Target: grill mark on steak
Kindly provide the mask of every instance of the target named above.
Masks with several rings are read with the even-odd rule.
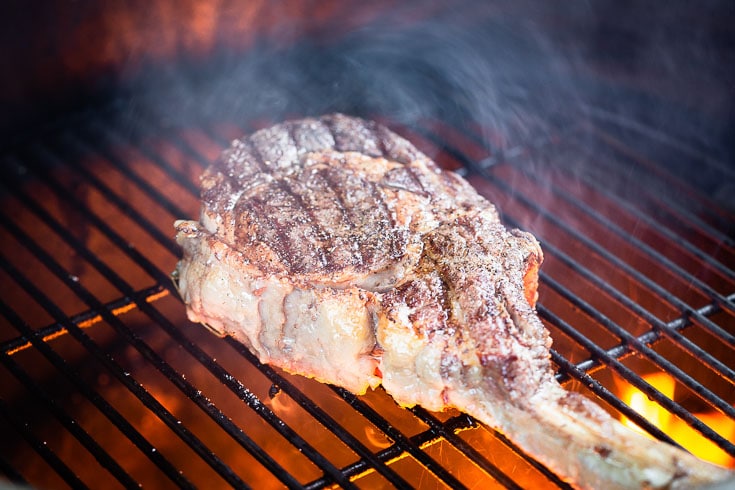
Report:
[[[349,228],[354,231],[350,235],[350,241],[355,251],[361,255],[361,265],[364,270],[373,270],[383,268],[400,252],[401,244],[400,235],[394,227],[395,223],[387,206],[383,195],[378,186],[366,179],[351,175],[337,169],[331,168],[326,171],[327,180],[335,191],[346,212]],[[367,234],[360,230],[371,230]]]
[[[357,223],[355,211],[349,200],[349,192],[344,185],[340,173],[331,168],[324,170],[323,175],[327,184],[336,197],[336,201],[343,213],[346,225],[345,230],[346,234],[345,241],[353,255],[358,259],[360,268],[365,269],[369,267],[371,257],[369,251],[371,247],[365,242],[372,237],[358,236],[355,232],[357,229]]]
[[[258,234],[276,253],[279,259],[283,261],[287,268],[296,273],[303,273],[315,270],[324,265],[325,260],[320,251],[312,224],[302,206],[298,203],[297,199],[284,188],[280,182],[270,183],[256,195],[240,200],[236,212],[247,213],[249,221],[255,224]],[[248,212],[252,208],[255,212]]]
[[[303,240],[299,240],[300,236],[296,236],[295,239],[300,247],[314,250],[314,254],[319,258],[319,263],[313,263],[305,264],[305,268],[302,272],[309,272],[326,267],[334,267],[329,262],[327,258],[326,252],[329,239],[329,235],[324,229],[321,222],[315,215],[311,206],[307,206],[303,198],[304,194],[297,192],[289,182],[294,182],[281,179],[276,182],[281,190],[289,195],[295,203],[294,210],[298,215],[299,219],[295,219],[299,229],[304,231]]]
[[[300,195],[305,206],[310,212],[315,222],[319,223],[320,236],[327,259],[326,266],[328,271],[337,271],[346,267],[359,266],[364,262],[359,245],[354,241],[354,235],[350,233],[355,227],[348,219],[347,212],[341,199],[327,179],[327,169],[323,168],[311,168],[302,170],[299,176],[291,182],[292,187]]]

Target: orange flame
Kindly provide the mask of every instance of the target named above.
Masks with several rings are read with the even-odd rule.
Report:
[[[671,437],[675,441],[693,454],[702,459],[727,467],[735,467],[735,459],[697,431],[646,396],[643,392],[632,386],[628,385],[621,387],[621,399],[634,410]],[[726,439],[731,440],[735,439],[735,422],[719,412],[694,413],[694,415],[702,422],[716,431]],[[673,399],[675,388],[675,381],[671,376],[665,373],[653,373],[642,378],[666,396]],[[649,437],[650,435],[626,417],[621,415],[621,420],[623,424]]]

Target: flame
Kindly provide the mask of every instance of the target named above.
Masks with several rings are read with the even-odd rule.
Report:
[[[676,417],[635,387],[628,385],[621,387],[621,399],[634,410],[671,437],[675,441],[693,454],[704,460],[728,467],[735,467],[735,458],[728,454],[685,422]],[[735,436],[735,421],[718,412],[695,413],[694,416],[728,440],[733,440]],[[666,396],[673,399],[675,390],[675,381],[671,376],[665,373],[656,373],[643,376],[643,379]],[[621,416],[621,422],[632,429],[649,437],[650,435],[625,416]]]

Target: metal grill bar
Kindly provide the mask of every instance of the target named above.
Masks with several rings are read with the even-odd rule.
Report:
[[[630,369],[624,367],[619,361],[608,357],[604,350],[589,342],[585,342],[585,347],[594,348],[593,354],[601,358],[606,357],[606,364],[621,374],[624,378],[673,414],[679,417],[706,437],[714,442],[728,453],[735,455],[735,445],[704,424],[687,410],[672,400],[645,381]],[[648,357],[665,370],[687,385],[692,390],[728,416],[733,417],[733,409],[726,403],[680,369],[674,364],[663,358],[645,344],[641,344],[633,335],[621,333],[621,337],[638,351]],[[541,305],[538,312],[557,326],[563,329],[567,334],[576,338],[580,335],[576,330]],[[621,329],[605,318],[603,325],[618,333]],[[578,300],[578,304],[588,313],[596,311],[585,302]],[[566,289],[554,282],[553,287],[558,288],[568,298]]]
[[[0,397],[0,416],[6,419],[15,430],[20,434],[63,480],[73,488],[88,488],[57,455],[42,441],[37,438],[31,431],[28,424],[15,416],[4,400]]]
[[[187,213],[177,204],[164,195],[157,189],[130,167],[129,160],[124,157],[116,155],[110,148],[110,146],[97,143],[95,151],[90,151],[90,147],[86,139],[83,139],[68,131],[62,134],[62,141],[70,147],[79,152],[79,156],[99,154],[105,160],[111,163],[128,179],[143,190],[147,194],[153,197],[157,204],[162,207],[173,216],[183,216]],[[72,159],[72,162],[78,162],[78,159]]]
[[[694,391],[706,398],[711,404],[730,416],[735,416],[735,410],[728,404],[720,400],[707,390],[687,376],[685,376],[674,364],[668,363],[663,368],[674,374]],[[638,348],[642,345],[637,341],[633,343],[632,336],[623,329],[619,328],[615,328],[616,332],[627,343],[635,346],[639,352],[643,352]],[[580,202],[568,197],[556,189],[553,189],[554,194],[568,202],[572,202],[576,208],[581,210],[585,208]],[[600,213],[588,212],[605,225],[614,225],[609,221],[598,214]],[[727,303],[728,299],[723,296],[718,294],[717,305],[722,306],[720,298]],[[564,296],[571,298],[576,298],[576,295],[565,289]],[[602,318],[596,317],[599,322],[604,325],[608,326],[608,321]],[[647,355],[652,358],[659,366],[660,356]],[[602,281],[594,281],[600,283],[600,287],[611,289],[607,284]],[[663,323],[659,320],[655,320],[654,326],[664,327]],[[646,311],[647,321],[656,318]],[[587,276],[591,275],[581,267],[576,267]],[[730,369],[719,362],[719,364],[725,372]],[[616,233],[624,233],[615,224]],[[528,172],[525,172],[530,180],[535,178]],[[716,364],[718,361],[710,357],[712,361],[709,365]],[[639,311],[644,309],[636,305],[632,307]],[[635,240],[639,248],[643,248],[639,240]],[[549,249],[555,251],[559,251],[550,244]],[[688,346],[697,348],[693,343],[688,342]],[[558,291],[562,287],[556,283],[555,287]],[[618,290],[614,295],[623,297]],[[693,276],[686,274],[687,279],[691,280]],[[552,280],[547,276],[543,278],[551,282]],[[572,262],[567,255],[568,263],[571,265]],[[629,300],[625,302],[632,304],[633,302]],[[648,350],[649,354],[654,352]],[[691,383],[695,383],[694,387]]]
[[[471,446],[456,435],[455,431],[447,429],[452,427],[448,423],[443,424],[427,411],[418,405],[410,409],[415,415],[429,425],[431,429],[470,457],[478,464],[482,464],[483,469],[500,483],[508,488],[516,488],[517,484],[501,473],[484,458]],[[556,475],[543,465],[531,458],[503,435],[499,432],[492,430],[494,436],[510,449],[547,478],[551,483],[560,488],[572,488]],[[477,423],[473,420],[473,425]]]
[[[28,483],[18,471],[4,458],[0,458],[0,471],[8,480],[10,482],[17,485],[28,485]],[[0,399],[0,403],[4,403],[1,398]]]
[[[453,488],[466,488],[466,486],[460,482],[452,475],[446,469],[418,447],[411,443],[410,439],[392,426],[373,409],[355,395],[341,388],[331,386],[332,390],[340,396],[346,401],[358,412],[373,423],[397,445],[404,452],[409,454],[418,461],[427,469]]]
[[[336,435],[361,457],[369,466],[377,471],[391,483],[398,488],[410,488],[410,484],[393,470],[385,464],[385,459],[377,456],[346,430],[333,418],[320,408],[302,392],[273,370],[259,362],[243,345],[228,337],[227,342],[272,381],[277,389],[285,393],[295,401],[311,415],[317,421]],[[348,476],[354,476],[343,468],[341,471]],[[325,486],[328,481],[324,481]]]
[[[676,273],[717,301],[723,309],[735,314],[735,305],[731,304],[727,298],[681,267],[647,244],[628,233],[619,226],[595,210],[583,205],[577,200],[553,187],[552,190],[555,196],[563,200],[589,216],[620,237],[630,242],[638,249],[643,251],[660,263],[664,265],[667,269]],[[524,172],[529,179],[536,180],[532,172]]]
[[[110,126],[101,122],[97,117],[89,122],[91,127],[85,128],[91,136],[100,136],[111,145],[115,147],[123,147],[131,145],[144,156],[154,162],[158,167],[166,172],[167,176],[184,188],[192,197],[199,198],[199,188],[193,181],[170,164],[166,159],[162,157],[139,138],[135,138],[130,135],[122,136]],[[91,138],[86,138],[85,141],[94,141],[97,139]],[[185,213],[177,215],[184,217]]]
[[[69,139],[69,144],[72,149],[78,152],[77,157],[70,159],[68,163],[64,162],[53,153],[47,149],[41,146],[34,148],[41,160],[49,162],[51,165],[56,164],[67,164],[77,172],[93,187],[97,189],[124,214],[132,219],[156,240],[173,254],[177,253],[178,249],[170,236],[163,233],[152,223],[132,206],[128,201],[121,197],[107,185],[82,166],[78,161],[83,155],[92,153],[79,141],[73,139]],[[54,184],[54,188],[59,187]],[[74,154],[74,151],[68,153]]]
[[[0,355],[0,361],[23,385],[37,400],[41,402],[82,445],[90,452],[105,469],[121,483],[130,488],[138,485],[135,481],[86,431],[77,424],[75,420],[64,412],[62,408],[58,406],[54,399],[41,390],[29,375],[8,355],[4,353]],[[5,316],[10,313],[4,304],[3,307]],[[15,323],[21,322],[19,318],[14,318]]]
[[[90,309],[81,313],[69,317],[69,321],[75,324],[81,328],[89,328],[102,320],[101,310]],[[22,336],[4,342],[0,344],[0,352],[7,354],[12,356],[18,352],[31,347],[31,343]],[[121,298],[104,304],[104,310],[112,312],[115,316],[131,310],[135,308],[135,300],[130,298]],[[67,332],[61,323],[57,322],[36,330],[36,336],[47,342]],[[165,295],[169,294],[168,290],[164,290],[161,286],[155,285],[137,292],[135,299],[148,302],[154,301]]]
[[[634,131],[651,139],[662,142],[669,146],[675,148],[679,153],[690,155],[709,167],[716,169],[717,172],[731,178],[735,178],[735,172],[729,164],[713,157],[709,154],[696,148],[684,141],[676,138],[658,129],[629,118],[613,113],[602,108],[584,104],[584,111],[598,121],[603,122],[611,123],[619,128],[623,128]],[[697,194],[701,199],[706,197],[692,188],[692,194]],[[720,208],[710,201],[711,207],[722,212]]]
[[[696,230],[709,236],[713,243],[720,244],[731,248],[735,246],[735,239],[729,235],[716,228],[668,195],[652,194],[646,192],[639,182],[630,181],[629,185],[641,190],[640,195],[648,202],[652,204],[651,209],[658,209],[667,210],[678,220],[688,223]],[[699,192],[692,188],[691,184],[667,173],[659,167],[655,167],[645,159],[637,159],[636,164],[636,170],[645,175],[647,171],[654,179],[662,180],[681,190],[685,194],[687,199],[701,203],[711,216],[721,220],[723,211]],[[586,128],[588,137],[595,137],[618,155],[625,159],[629,159],[629,154],[624,151],[623,143],[604,132],[597,125]],[[610,174],[615,176],[615,171]]]
[[[580,265],[567,254],[561,251],[558,247],[548,244],[547,249],[576,272],[592,282],[625,306],[629,308],[651,325],[654,329],[636,337],[637,342],[643,345],[651,345],[660,339],[662,335],[669,337],[688,352],[699,357],[713,372],[724,377],[730,384],[735,384],[735,374],[733,370],[707,352],[677,331],[692,325],[688,317],[683,316],[669,323],[665,323],[622,293]],[[717,303],[712,303],[696,310],[700,316],[705,317],[721,310]],[[621,348],[613,348],[622,351],[614,357],[620,358],[631,352],[628,342],[620,343]],[[612,349],[606,352],[611,353]]]
[[[715,335],[731,344],[735,344],[735,336],[726,331],[690,305],[684,302],[650,279],[623,261],[614,256],[601,246],[575,231],[569,225],[564,225],[563,229],[569,232],[576,238],[581,240],[606,259],[623,269],[632,276],[681,310],[684,310],[683,315],[690,316],[697,319],[699,323]],[[582,267],[557,248],[549,244],[555,253],[578,272],[591,280],[597,285],[624,301],[643,316],[652,324],[663,327],[663,322],[613,288],[605,281],[598,277],[588,273],[587,269]],[[608,219],[603,217],[598,213],[590,210],[581,203],[557,188],[552,186],[552,191],[555,196],[571,204],[576,208],[593,217],[607,227],[608,224],[613,225],[617,234],[624,237],[628,235],[619,226],[615,225]],[[732,311],[724,305],[731,305],[732,299],[718,293],[714,299],[718,307]],[[525,169],[523,171],[525,177],[538,183],[538,178],[531,172]],[[692,279],[692,275],[687,272],[684,276],[689,282],[696,283]],[[554,224],[563,224],[562,220],[554,218]],[[507,185],[503,185],[505,191],[511,188]],[[635,239],[636,246],[640,245],[640,240]],[[519,198],[525,203],[530,202],[524,198]],[[554,217],[549,212],[544,215]],[[615,204],[624,202],[618,199]],[[706,292],[710,292],[711,288],[707,288]],[[656,251],[657,256],[661,255]]]
[[[403,458],[408,457],[408,453],[398,444],[392,444],[392,445],[376,453],[375,457],[386,464],[390,464]],[[373,471],[367,461],[361,459],[343,468],[342,471],[356,481]],[[437,443],[440,439],[433,430],[429,429],[408,438],[414,446],[423,449]],[[467,423],[461,419],[464,417],[456,417],[458,418],[448,420],[445,424],[448,429],[455,431],[461,431]],[[330,483],[323,478],[311,481],[303,486],[304,490],[323,488]],[[516,488],[516,484],[511,481],[510,488]],[[408,488],[414,488],[412,484]]]
[[[674,338],[682,337],[677,332],[691,326],[691,321],[686,317],[681,317],[677,319],[665,324],[663,328],[659,330],[651,330],[637,337],[639,341],[648,345],[652,345],[659,339],[661,334],[670,335]],[[622,359],[628,356],[631,352],[630,347],[622,343],[605,351],[610,355],[618,359]],[[578,368],[586,372],[592,371],[600,363],[593,359],[589,359],[575,364]],[[715,304],[710,304],[696,310],[703,316],[710,316],[722,310]],[[560,381],[567,378],[561,376],[557,376]],[[735,293],[729,297],[735,300]],[[724,375],[728,372],[722,369],[722,374]],[[682,345],[686,347],[686,343],[682,342]],[[691,342],[685,337],[684,338],[687,342]],[[691,352],[698,352],[695,349]],[[715,367],[720,368],[715,363]],[[732,380],[727,379],[728,383]]]
[[[583,204],[574,197],[560,190],[555,186],[550,187],[554,196],[570,204],[576,209],[589,216],[609,230],[625,240],[633,244],[636,249],[645,251],[652,258],[696,286],[719,303],[721,307],[735,313],[735,307],[728,298],[713,289],[698,278],[694,276],[648,245],[630,234],[599,212]],[[595,251],[605,250],[599,245],[575,231],[567,224],[550,213],[545,212],[544,217],[554,218],[554,223],[559,225],[565,230],[584,241],[585,245],[594,244]],[[537,175],[522,166],[518,166],[528,180],[541,184]],[[512,190],[511,186],[506,184],[500,187],[505,191]],[[658,224],[653,227],[658,231],[664,233]],[[625,202],[615,198],[616,205]],[[540,149],[542,150],[554,149],[547,146]],[[498,183],[497,179],[493,176],[493,183]],[[542,209],[537,205],[533,205],[534,209]],[[734,274],[729,270],[728,275],[732,276]],[[482,173],[486,176],[491,175],[487,172]],[[605,258],[613,255],[606,253]],[[481,165],[471,164],[476,168]],[[523,200],[524,204],[531,202]],[[634,270],[629,265],[627,269]],[[520,193],[514,192],[515,197]],[[623,263],[616,259],[617,263]],[[668,292],[667,296],[672,297]],[[690,309],[690,305],[685,305]]]
[[[595,190],[599,195],[603,195],[636,218],[668,239],[670,243],[675,244],[689,252],[708,265],[712,267],[724,276],[730,279],[735,279],[735,272],[707,253],[700,248],[665,226],[660,221],[653,219],[650,215],[645,213],[637,207],[615,195],[604,186],[599,184],[595,180],[590,178],[583,172],[578,172],[574,176],[586,185]],[[565,172],[571,178],[571,172],[560,165],[560,169]],[[528,175],[530,172],[524,172]]]
[[[560,371],[557,375],[557,379],[561,378],[566,379],[573,378],[579,381],[591,391],[619,412],[623,414],[637,425],[657,439],[678,445],[669,436],[636,411],[633,410],[588,373],[584,371],[561,355],[555,350],[551,348],[551,354],[552,360],[559,366]],[[607,351],[598,358],[594,358],[596,365],[608,359],[616,359]]]

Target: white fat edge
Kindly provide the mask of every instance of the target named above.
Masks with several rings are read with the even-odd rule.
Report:
[[[211,214],[207,212],[203,209],[200,215],[200,222],[207,232],[211,234],[215,234],[218,228],[218,224],[221,223],[222,217],[217,213],[213,219]]]

